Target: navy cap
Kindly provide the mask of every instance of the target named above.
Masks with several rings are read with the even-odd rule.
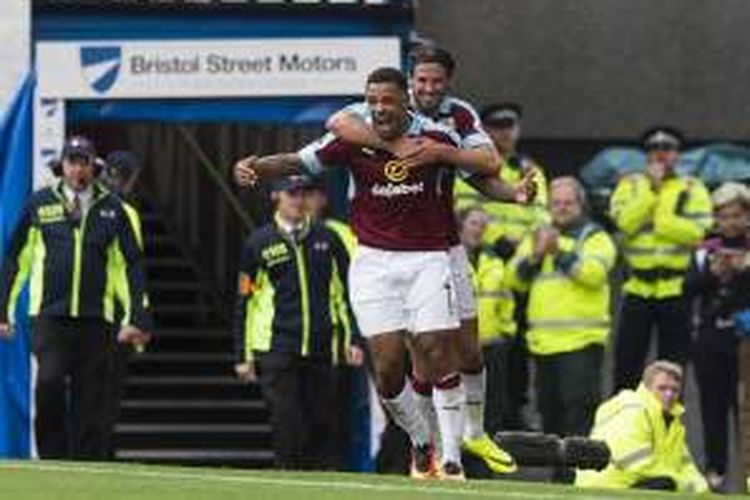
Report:
[[[62,152],[62,158],[80,157],[86,158],[88,161],[93,162],[96,156],[96,152],[93,143],[87,138],[83,136],[72,136],[64,144]]]
[[[480,118],[483,123],[488,124],[494,124],[502,126],[511,126],[517,124],[521,119],[523,115],[522,106],[516,103],[506,102],[505,103],[493,104],[483,108],[480,113]]]
[[[641,139],[643,149],[647,151],[654,149],[673,149],[677,150],[681,148],[684,142],[684,136],[678,129],[667,126],[656,126],[648,129],[642,134]]]
[[[108,154],[105,161],[109,172],[117,174],[124,177],[129,175],[136,171],[141,167],[138,159],[132,152],[123,150],[117,150]]]
[[[297,175],[293,175],[279,179],[272,183],[272,187],[273,191],[295,191],[304,189],[308,187],[310,183],[304,176]]]

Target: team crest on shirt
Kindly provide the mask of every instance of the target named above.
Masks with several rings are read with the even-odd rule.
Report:
[[[396,183],[400,183],[406,180],[409,176],[409,170],[406,164],[401,160],[391,160],[385,164],[384,169],[384,174],[387,179],[392,182]]]

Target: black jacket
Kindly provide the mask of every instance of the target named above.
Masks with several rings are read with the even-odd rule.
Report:
[[[274,222],[255,230],[245,241],[240,260],[239,281],[234,326],[235,354],[238,362],[252,359],[253,353],[269,351],[295,353],[304,356],[319,356],[329,358],[336,355],[341,335],[346,336],[345,345],[349,343],[353,321],[347,299],[347,272],[349,263],[346,249],[336,233],[321,223],[315,222],[306,223],[296,242]]]
[[[0,322],[12,322],[17,298],[25,282],[30,280],[30,301],[29,314],[33,316],[91,318],[112,322],[117,303],[124,309],[123,323],[149,329],[152,321],[147,310],[142,252],[131,220],[122,201],[98,184],[94,186],[92,204],[81,220],[76,220],[71,214],[60,183],[55,187],[46,188],[34,193],[25,207],[21,220],[14,233],[0,276]]]

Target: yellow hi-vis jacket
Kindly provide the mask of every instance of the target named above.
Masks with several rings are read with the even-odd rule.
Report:
[[[708,488],[704,478],[697,468],[686,444],[685,428],[681,419],[684,409],[679,403],[670,411],[671,422],[667,425],[661,403],[642,383],[636,391],[624,390],[600,405],[596,413],[594,427],[590,435],[591,439],[604,440],[612,453],[610,464],[602,471],[578,470],[576,481],[577,486],[605,488],[627,488],[644,479],[659,477],[670,477],[676,482],[678,492],[705,492]]]
[[[472,277],[477,299],[479,336],[481,344],[488,344],[506,338],[514,336],[516,331],[516,325],[514,319],[515,300],[513,294],[508,285],[508,279],[506,265],[502,259],[488,250],[482,249],[476,259],[470,259]]]
[[[540,263],[532,264],[534,234],[528,235],[522,242],[510,263],[510,281],[514,288],[529,293],[527,316],[529,323],[527,338],[530,352],[536,355],[549,355],[575,351],[592,344],[605,344],[610,325],[610,302],[609,273],[616,259],[616,251],[614,243],[608,234],[596,224],[585,222],[562,233],[558,242],[560,252],[555,256],[546,255]]]
[[[665,180],[658,192],[653,190],[647,175],[638,173],[627,176],[620,180],[610,200],[610,214],[622,235],[622,247],[628,268],[628,278],[623,289],[627,293],[646,298],[662,299],[682,295],[684,276],[689,265],[692,251],[704,238],[712,223],[712,208],[709,193],[701,181],[693,178],[675,176]]]
[[[465,181],[459,177],[456,181],[454,189],[455,209],[460,210],[477,205],[481,206],[489,216],[490,220],[485,232],[484,241],[490,245],[494,244],[498,238],[505,237],[515,242],[519,242],[529,231],[544,224],[549,222],[548,203],[548,192],[547,181],[542,167],[526,158],[511,160],[504,160],[501,166],[499,175],[501,179],[511,184],[517,184],[522,180],[524,167],[532,169],[535,173],[534,180],[536,191],[536,198],[528,205],[516,203],[491,201],[476,190]]]

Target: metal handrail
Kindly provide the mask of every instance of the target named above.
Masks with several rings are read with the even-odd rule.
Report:
[[[224,199],[232,209],[235,214],[243,224],[247,230],[252,229],[255,225],[251,217],[243,208],[242,203],[225,180],[219,170],[204,152],[193,136],[189,133],[184,125],[179,125],[178,129],[182,137],[197,156],[199,164],[218,188]]]

